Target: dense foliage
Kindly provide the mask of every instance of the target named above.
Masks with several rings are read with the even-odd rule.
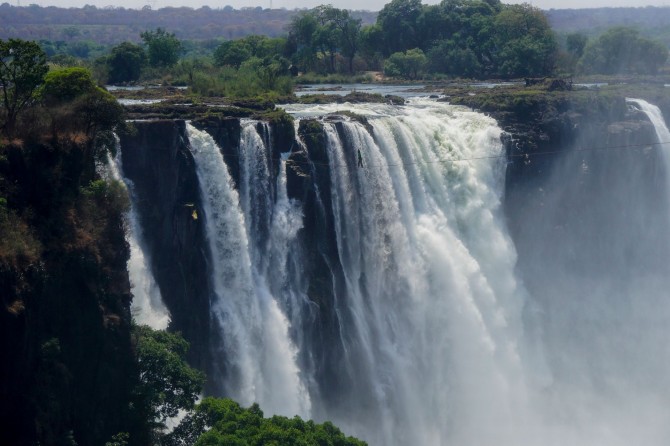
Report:
[[[370,17],[328,5],[296,12],[287,19],[286,35],[277,37],[253,34],[242,38],[228,40],[221,33],[214,39],[195,41],[180,40],[176,35],[184,32],[180,26],[175,33],[160,27],[135,34],[144,42],[144,48],[129,40],[114,47],[107,55],[88,62],[99,82],[119,83],[148,80],[169,84],[190,86],[192,92],[202,96],[261,97],[265,100],[274,100],[291,94],[293,83],[360,81],[366,71],[383,71],[386,76],[397,79],[484,78],[544,77],[559,73],[611,74],[618,73],[651,74],[662,68],[666,58],[663,46],[630,29],[609,30],[599,37],[589,38],[589,33],[576,32],[557,38],[544,12],[528,4],[506,5],[497,0],[445,0],[435,5],[423,5],[420,0],[392,0],[378,13],[376,23],[369,23]],[[79,63],[73,54],[84,57],[98,54],[92,43],[87,51],[78,52],[45,41],[44,48],[53,53],[51,61],[61,64]],[[80,30],[70,25],[64,32],[73,39],[81,34]]]
[[[9,55],[4,60],[14,77],[3,83],[9,94],[26,98],[21,113],[13,115],[3,103],[2,114],[5,137],[0,138],[0,365],[0,428],[4,444],[34,444],[55,445],[100,444],[120,431],[131,431],[139,438],[143,429],[137,412],[130,409],[135,368],[129,336],[129,284],[126,267],[128,252],[123,226],[123,216],[128,204],[125,191],[118,183],[102,181],[96,171],[96,162],[100,153],[99,137],[123,123],[120,107],[111,99],[109,107],[119,113],[102,116],[97,106],[102,95],[88,71],[81,68],[47,71],[44,54],[35,43],[14,40],[1,43]],[[66,126],[50,124],[67,114]],[[15,119],[14,132],[7,132],[9,119]]]
[[[583,73],[616,74],[620,73],[627,74],[655,74],[668,58],[668,48],[660,43],[640,36],[639,32],[633,28],[617,27],[609,30],[585,45],[578,67]]]
[[[565,34],[581,33],[591,37],[596,37],[610,28],[623,26],[632,27],[639,30],[644,37],[663,42],[666,46],[670,45],[670,9],[666,6],[657,7],[649,6],[641,6],[639,7],[617,7],[573,9],[550,9],[546,14],[553,29],[559,34]]]
[[[147,326],[134,326],[133,334],[136,341],[136,351],[139,373],[139,384],[136,390],[148,421],[158,430],[163,428],[167,419],[177,416],[180,410],[192,409],[202,389],[204,375],[186,364],[185,359],[189,346],[181,336],[164,331],[154,330]]]
[[[173,433],[167,436],[162,443],[168,446],[186,445],[207,446],[263,446],[267,445],[282,446],[363,446],[367,444],[352,437],[347,437],[335,426],[329,422],[317,424],[312,421],[305,421],[297,416],[290,418],[279,416],[264,419],[264,414],[257,404],[245,409],[235,402],[229,399],[205,398],[196,408],[194,412],[186,417]]]
[[[0,87],[2,91],[2,113],[3,120],[2,131],[8,136],[12,136],[14,132],[17,118],[21,111],[34,102],[37,90],[48,70],[46,63],[46,56],[36,43],[17,39],[10,39],[6,41],[0,40]]]
[[[177,39],[173,33],[169,33],[164,29],[159,27],[154,31],[145,31],[140,35],[146,46],[150,65],[154,67],[170,67],[176,64],[179,59],[182,45],[179,39]]]
[[[381,58],[388,58],[384,70],[388,75],[413,79],[421,72],[436,74],[440,73],[460,77],[513,77],[551,74],[555,64],[557,48],[556,40],[543,13],[530,5],[504,5],[497,0],[446,0],[437,5],[424,5],[418,0],[393,0],[382,9],[375,25],[364,27],[347,12],[328,6],[322,6],[296,16],[289,27],[289,40],[296,49],[292,61],[304,71],[310,70],[331,73],[338,71],[353,72],[356,65],[361,69],[376,69]],[[420,65],[412,68],[410,58],[415,58]]]
[[[140,78],[141,70],[146,61],[146,54],[143,48],[130,42],[123,42],[112,49],[107,62],[109,69],[108,81],[114,84],[135,81]]]
[[[295,17],[289,27],[289,42],[295,48],[294,59],[295,63],[307,70],[317,70],[324,69],[331,74],[337,70],[336,59],[338,55],[345,58],[347,69],[350,73],[354,71],[353,61],[358,51],[360,36],[361,20],[350,15],[349,11],[335,8],[329,5],[323,6],[304,12]],[[321,62],[326,62],[323,66]]]
[[[416,79],[423,73],[427,63],[427,59],[422,50],[418,48],[414,48],[403,52],[398,52],[394,53],[386,60],[384,68],[384,73],[389,76],[406,78],[411,80]]]

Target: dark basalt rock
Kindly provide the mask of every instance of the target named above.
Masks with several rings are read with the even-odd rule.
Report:
[[[340,332],[341,325],[338,321],[336,298],[343,299],[346,294],[343,270],[337,250],[330,191],[330,170],[323,125],[318,120],[301,120],[298,132],[306,147],[293,152],[288,160],[287,175],[287,185],[289,197],[300,200],[303,204],[303,228],[297,233],[303,250],[301,254],[307,269],[303,272],[308,282],[307,296],[316,307],[315,323],[308,328],[307,337],[313,345],[308,351],[319,353],[311,358],[317,383],[322,383],[318,391],[328,400],[336,402],[340,400],[339,395],[344,393],[343,389],[352,379],[345,371],[333,369],[331,365],[342,363],[344,347],[340,342],[346,334]]]
[[[221,151],[225,161],[228,166],[235,185],[238,185],[240,180],[239,163],[240,159],[239,152],[239,144],[241,131],[240,118],[228,117],[209,116],[193,120],[192,124],[196,127],[209,133],[214,139]]]
[[[170,329],[181,332],[191,344],[188,360],[191,364],[206,371],[211,362],[209,356],[210,319],[209,298],[209,272],[201,203],[198,181],[193,158],[189,150],[184,121],[135,122],[136,134],[121,136],[122,159],[125,176],[133,182],[138,212],[144,231],[143,235],[149,252],[152,270],[160,289],[163,299],[171,314]]]

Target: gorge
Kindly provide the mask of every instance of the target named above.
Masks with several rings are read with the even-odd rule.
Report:
[[[151,266],[133,280],[135,299],[151,299],[137,284],[155,280],[174,328],[192,344],[189,361],[208,373],[207,394],[232,397],[245,406],[257,401],[265,412],[329,420],[372,445],[482,445],[489,444],[662,445],[670,438],[667,328],[670,306],[666,301],[670,277],[670,209],[666,128],[655,107],[643,100],[620,100],[615,113],[562,114],[558,133],[545,138],[504,131],[505,122],[465,108],[429,99],[412,98],[407,105],[368,104],[344,105],[285,105],[294,122],[214,117],[190,120],[135,121],[136,132],[120,135],[121,165],[130,190],[143,252],[131,250],[131,261],[143,255]]]

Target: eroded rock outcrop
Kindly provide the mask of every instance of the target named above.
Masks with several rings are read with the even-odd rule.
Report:
[[[150,258],[152,270],[160,289],[163,299],[171,314],[170,329],[181,332],[190,343],[189,358],[191,364],[207,371],[209,360],[210,313],[209,302],[209,272],[203,221],[199,216],[201,208],[197,176],[193,159],[189,149],[184,121],[165,121],[138,122],[134,124],[137,130],[134,134],[121,136],[122,158],[124,175],[134,183],[135,200]]]

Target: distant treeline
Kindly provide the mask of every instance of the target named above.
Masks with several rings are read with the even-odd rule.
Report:
[[[78,9],[0,6],[0,25],[4,19],[14,27],[31,21],[31,13],[45,23],[31,25],[36,35],[56,28],[59,35],[42,38],[10,33],[8,37],[36,40],[52,64],[63,66],[79,65],[90,68],[98,82],[126,83],[140,81],[189,86],[191,92],[207,96],[250,97],[269,93],[275,96],[291,94],[293,82],[341,82],[382,70],[387,77],[406,80],[467,78],[476,79],[569,76],[575,74],[612,74],[653,75],[664,69],[669,47],[661,41],[647,37],[640,29],[626,27],[611,27],[596,35],[587,31],[573,32],[552,28],[545,12],[529,4],[509,5],[497,0],[444,0],[434,5],[422,4],[421,0],[392,0],[378,13],[367,13],[365,20],[360,13],[325,5],[291,12],[258,8],[213,10],[209,8],[165,8],[158,10],[100,9],[90,6]],[[259,17],[240,37],[215,31],[240,18]],[[263,26],[263,16],[285,19],[275,36],[270,26]],[[188,33],[199,32],[211,25],[209,38],[188,37]],[[66,25],[68,15],[81,16],[79,23]],[[191,21],[196,17],[209,22],[204,28]],[[103,30],[112,34],[103,38],[92,37]],[[6,19],[11,14],[24,18],[14,21]],[[113,32],[117,28],[132,33]]]
[[[643,36],[661,41],[670,47],[670,7],[649,7],[604,8],[582,9],[555,9],[544,11],[553,29],[560,34],[565,34],[579,32],[591,37],[599,35],[609,28],[617,26],[625,26],[638,29]]]
[[[233,39],[253,34],[260,34],[272,37],[286,34],[286,27],[299,10],[251,8],[233,9],[230,5],[218,10],[204,6],[198,9],[186,7],[174,8],[170,7],[153,10],[147,6],[140,10],[108,7],[100,8],[89,5],[79,8],[41,7],[37,5],[17,7],[4,2],[0,7],[0,38],[19,38],[29,40],[45,40],[71,42],[90,40],[102,45],[111,45],[126,41],[139,41],[139,34],[145,30],[160,27],[173,30],[179,39],[201,40],[222,38]],[[375,23],[377,12],[357,11],[352,12],[352,16],[361,20],[363,24]]]
[[[203,7],[196,9],[185,7],[175,8],[169,7],[152,10],[147,6],[140,10],[113,7],[99,8],[89,5],[79,8],[41,7],[37,5],[17,7],[4,2],[0,7],[0,38],[15,38],[71,42],[91,40],[104,45],[111,45],[126,41],[139,41],[139,32],[160,27],[173,30],[180,39],[200,40],[224,38],[233,39],[253,34],[260,34],[272,37],[284,35],[288,24],[300,10],[252,8],[235,9],[229,6],[218,8]],[[670,7],[649,7],[573,9],[553,9],[544,11],[551,26],[559,34],[579,32],[593,37],[614,26],[627,26],[638,28],[644,36],[658,38],[670,46]],[[368,11],[351,11],[352,16],[361,20],[363,25],[375,23],[378,12]],[[79,32],[72,30],[73,25]]]

